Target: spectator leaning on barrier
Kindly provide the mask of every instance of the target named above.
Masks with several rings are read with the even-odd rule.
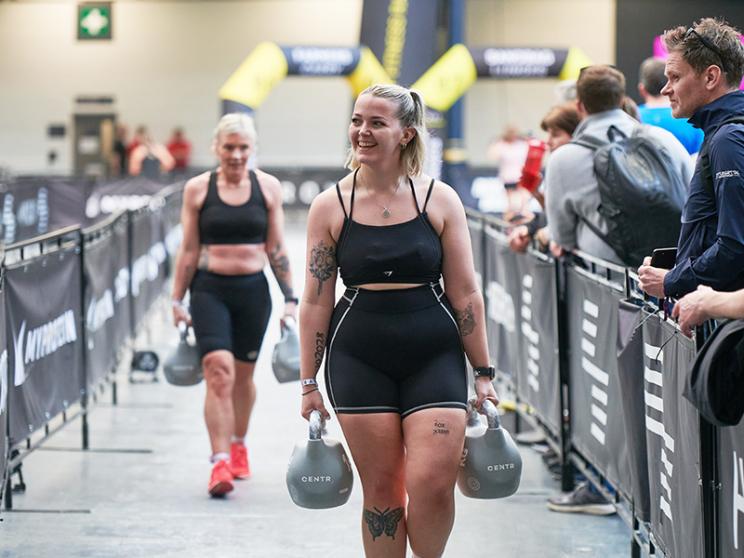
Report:
[[[617,254],[592,228],[606,233],[608,228],[604,218],[599,212],[600,201],[599,186],[594,170],[594,152],[586,147],[572,142],[558,150],[550,159],[546,171],[545,188],[548,225],[554,245],[553,252],[557,257],[565,250],[579,249],[591,255],[616,263],[622,263]],[[610,66],[594,65],[583,69],[577,81],[577,105],[579,113],[583,118],[573,135],[574,140],[586,136],[607,140],[607,132],[612,125],[627,136],[640,124],[621,109],[625,98],[625,78],[620,71]],[[686,184],[690,175],[689,155],[669,131],[654,127],[648,127],[647,134],[658,142],[659,146],[666,150]]]
[[[673,116],[669,98],[661,94],[661,90],[667,81],[664,73],[665,69],[665,64],[664,60],[653,58],[648,58],[640,65],[638,89],[640,95],[645,102],[638,107],[642,123],[660,127],[670,131],[682,144],[690,154],[697,153],[703,140],[703,133],[686,121]]]
[[[716,291],[706,286],[699,286],[695,291],[687,294],[675,304],[672,316],[678,319],[680,327],[685,335],[690,336],[693,328],[710,319],[744,319],[744,289],[733,292],[724,292]]]
[[[560,147],[570,142],[574,131],[580,122],[580,117],[576,108],[576,102],[568,102],[551,108],[542,121],[540,126],[548,135],[546,141],[550,154]],[[549,238],[548,230],[545,226],[544,214],[542,218],[538,216],[528,223],[514,228],[509,235],[509,244],[511,249],[516,252],[524,252],[532,238],[537,238],[541,248],[547,249]],[[532,194],[544,210],[545,206],[544,193],[537,188]]]
[[[744,71],[744,46],[740,43],[739,31],[719,20],[706,17],[690,28],[678,27],[666,32],[664,38],[669,54],[665,73],[669,80],[661,92],[670,98],[672,113],[677,118],[688,117],[691,124],[703,130],[705,136],[682,216],[682,226],[674,269],[666,270],[650,266],[649,257],[639,269],[640,287],[650,295],[658,297],[669,296],[677,298],[695,290],[699,285],[708,285],[717,290],[730,291],[744,287],[744,181],[741,175],[744,170],[744,121],[732,122],[728,120],[744,115],[744,93],[738,90]]]

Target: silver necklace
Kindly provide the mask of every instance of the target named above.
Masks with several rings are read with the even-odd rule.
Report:
[[[400,180],[399,180],[394,191],[388,200],[384,205],[373,199],[373,202],[381,208],[382,208],[382,216],[385,220],[391,217],[392,213],[389,207],[392,201],[396,195],[400,187]],[[368,186],[366,188],[370,197],[372,197],[371,192]]]

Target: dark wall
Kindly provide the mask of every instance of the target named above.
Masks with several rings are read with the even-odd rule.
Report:
[[[688,26],[694,21],[704,17],[723,17],[727,22],[740,30],[744,30],[744,0],[654,0],[617,0],[616,35],[616,65],[627,77],[627,91],[636,101],[641,102],[637,92],[638,69],[642,61],[653,54],[653,40],[655,36],[662,34],[664,30],[680,25]]]

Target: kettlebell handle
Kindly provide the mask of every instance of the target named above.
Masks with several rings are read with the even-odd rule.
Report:
[[[187,338],[188,332],[188,326],[186,322],[184,321],[179,321],[177,326],[178,328],[181,339],[184,340]]]
[[[309,440],[318,440],[322,439],[322,434],[324,423],[320,410],[313,410],[310,415],[309,420]]]
[[[497,408],[490,400],[485,400],[482,405],[480,410],[475,407],[476,399],[470,399],[467,404],[468,422],[472,422],[477,424],[476,419],[478,411],[486,416],[489,429],[497,429],[501,427],[499,415]],[[473,424],[469,424],[471,427]]]

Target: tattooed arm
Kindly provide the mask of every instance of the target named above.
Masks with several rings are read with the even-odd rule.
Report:
[[[256,171],[264,194],[268,210],[268,226],[266,244],[266,251],[271,269],[286,300],[295,298],[289,260],[283,240],[284,234],[284,215],[282,205],[282,192],[281,185],[275,177],[260,171]],[[296,302],[292,301],[286,304],[284,315],[294,315]]]
[[[172,301],[181,301],[185,295],[200,261],[200,243],[198,227],[198,218],[199,210],[204,201],[207,189],[208,172],[188,181],[184,187],[181,214],[181,221],[183,232],[183,237],[176,256],[172,296]],[[174,320],[176,324],[180,321],[189,321],[188,314],[184,308],[174,303],[173,308]]]
[[[453,308],[465,352],[472,367],[488,366],[490,362],[487,343],[484,302],[480,287],[475,275],[470,235],[463,206],[458,196],[452,188],[442,183],[435,185],[429,205],[432,218],[441,223],[441,239],[443,251],[443,276],[446,294]],[[496,395],[489,381],[485,378],[476,381],[476,389],[479,405],[486,397],[497,402]]]
[[[340,220],[339,214],[340,210],[335,194],[331,189],[317,196],[311,206],[308,216],[306,271],[305,287],[301,303],[300,320],[301,378],[306,379],[315,378],[321,366],[328,340],[329,325],[334,306],[337,271],[336,254],[336,243],[331,233],[334,220]],[[320,410],[327,419],[330,415],[325,407],[319,391],[314,391],[315,386],[303,386],[303,392],[309,394],[302,397],[302,414],[306,419],[314,408]]]

